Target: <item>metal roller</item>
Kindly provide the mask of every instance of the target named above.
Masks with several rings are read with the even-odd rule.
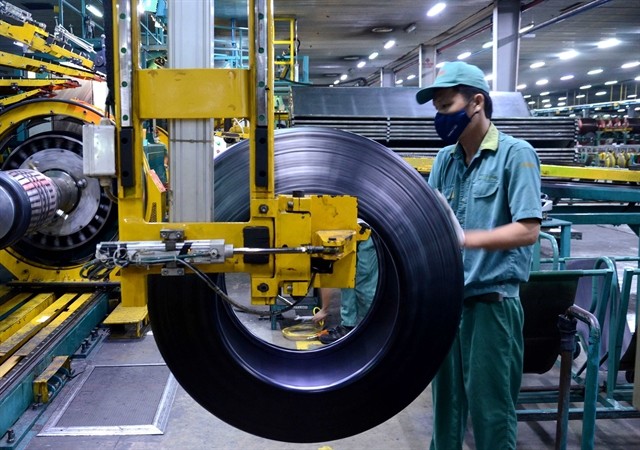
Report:
[[[378,143],[351,133],[327,128],[301,127],[277,131],[275,141],[276,191],[282,194],[302,189],[305,193],[342,194],[357,196],[359,200],[358,216],[369,223],[379,238],[377,247],[381,275],[372,308],[364,321],[344,339],[318,349],[299,351],[278,347],[256,338],[238,320],[235,313],[194,276],[176,277],[151,276],[149,280],[149,313],[154,335],[164,359],[183,388],[202,406],[226,422],[247,432],[270,439],[291,442],[316,442],[344,438],[374,427],[394,416],[412,402],[429,384],[449,349],[454,337],[461,312],[463,280],[462,262],[454,233],[449,226],[443,208],[423,178],[397,155]],[[248,143],[244,140],[216,158],[215,196],[217,221],[240,221],[249,218]],[[222,284],[224,275],[214,277]]]

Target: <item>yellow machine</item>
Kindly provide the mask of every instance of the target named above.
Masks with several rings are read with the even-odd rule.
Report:
[[[103,323],[140,337],[148,321],[163,358],[180,384],[201,405],[230,424],[260,436],[289,442],[314,442],[354,435],[387,420],[413,401],[430,382],[453,340],[462,302],[462,265],[456,239],[444,209],[419,173],[389,149],[352,133],[308,127],[274,132],[274,99],[273,4],[266,0],[249,1],[250,68],[226,69],[181,65],[179,56],[190,58],[193,48],[179,48],[183,36],[193,33],[205,43],[214,41],[193,24],[193,17],[203,17],[203,29],[212,23],[213,0],[199,0],[186,18],[177,2],[169,2],[170,68],[146,69],[140,54],[140,32],[136,1],[118,0],[106,5],[107,45],[112,49],[107,74],[110,95],[105,118],[93,109],[65,103],[74,128],[82,127],[82,150],[63,152],[76,170],[58,167],[51,156],[47,168],[31,154],[11,151],[0,175],[0,248],[5,248],[0,261],[17,280],[51,282],[84,279],[86,284],[118,284],[119,303]],[[301,351],[281,348],[256,338],[243,326],[233,309],[270,316],[270,307],[289,297],[291,309],[316,287],[353,288],[356,276],[356,243],[366,235],[360,233],[359,218],[369,224],[381,267],[376,299],[364,322],[347,338],[329,346]],[[167,120],[170,153],[169,211],[160,213],[166,200],[145,163],[143,122]],[[214,135],[212,124],[232,117],[249,121],[249,137],[214,159],[210,143]],[[226,274],[249,274],[249,305],[240,305],[225,289]],[[76,243],[66,228],[70,220],[84,223]],[[282,416],[282,412],[303,406],[306,413]],[[48,242],[63,246],[60,252],[46,252]],[[64,113],[49,112],[47,121]],[[99,201],[79,208],[80,202]],[[17,106],[14,115],[26,114]],[[34,248],[24,253],[25,242]],[[96,216],[101,226],[91,226]]]

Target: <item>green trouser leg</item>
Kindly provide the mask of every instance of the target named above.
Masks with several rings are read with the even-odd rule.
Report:
[[[433,397],[434,423],[431,450],[462,449],[467,417],[471,416],[476,450],[492,450],[515,449],[517,437],[517,420],[515,408],[522,378],[523,342],[522,330],[524,318],[519,298],[505,298],[502,302],[490,303],[465,303],[457,336],[450,351],[432,383]]]
[[[378,261],[373,240],[370,238],[357,244],[357,256],[355,289],[341,289],[341,323],[345,326],[352,327],[361,322],[370,308],[372,302],[374,297],[378,279]]]

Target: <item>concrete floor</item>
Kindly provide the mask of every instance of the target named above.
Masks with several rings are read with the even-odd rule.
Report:
[[[377,427],[359,435],[335,441],[310,444],[292,444],[266,440],[235,429],[210,414],[196,403],[179,386],[172,403],[167,423],[163,435],[102,436],[35,436],[38,432],[46,428],[47,424],[69,397],[76,383],[83,377],[79,376],[68,384],[33,429],[32,438],[20,447],[31,449],[172,449],[329,450],[427,449],[430,440],[432,415],[430,387],[426,389],[418,398],[399,414]],[[638,239],[627,227],[597,226],[574,226],[574,230],[582,233],[582,240],[572,241],[572,256],[638,256]],[[134,341],[104,340],[84,363],[90,365],[163,364],[151,334],[142,339]],[[640,419],[617,419],[613,420],[598,420],[596,432],[596,449],[640,449]],[[555,448],[555,422],[519,422],[518,450]],[[573,449],[581,448],[581,421],[571,421],[568,439],[568,448]],[[467,432],[466,450],[475,448],[471,432]],[[549,372],[547,382],[557,383],[557,374]],[[525,376],[525,383],[530,382],[537,376]],[[287,415],[291,411],[283,411],[283,421]],[[262,327],[269,327],[264,321]]]

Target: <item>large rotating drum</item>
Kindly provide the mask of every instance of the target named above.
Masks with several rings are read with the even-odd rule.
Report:
[[[444,209],[422,177],[390,150],[375,142],[351,133],[324,128],[303,127],[277,131],[275,139],[275,169],[276,191],[283,194],[301,190],[306,194],[344,194],[358,197],[359,217],[370,224],[376,237],[380,274],[374,303],[365,320],[344,339],[324,347],[303,351],[281,348],[256,338],[239,321],[235,313],[194,276],[176,277],[151,276],[149,282],[149,312],[156,341],[164,358],[178,381],[197,402],[227,423],[253,434],[276,440],[292,442],[317,442],[342,438],[362,432],[383,422],[401,411],[427,387],[449,349],[456,331],[462,305],[463,271],[460,253],[454,232],[449,227]],[[249,217],[249,165],[248,144],[246,140],[232,147],[216,159],[215,195],[217,221],[242,221]],[[212,277],[221,284],[224,276]]]
[[[82,126],[86,123],[98,123],[102,116],[94,107],[80,102],[52,100],[33,100],[20,103],[13,107],[3,110],[0,132],[0,155],[4,156],[0,174],[0,207],[3,211],[0,220],[0,249],[10,246],[8,250],[17,258],[39,266],[56,268],[77,266],[93,256],[97,242],[113,239],[117,234],[117,210],[112,201],[96,179],[84,176],[82,156]]]

